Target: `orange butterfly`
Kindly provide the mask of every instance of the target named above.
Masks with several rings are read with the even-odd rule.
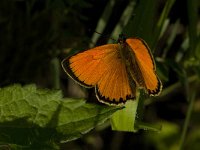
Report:
[[[151,96],[156,96],[161,92],[162,88],[162,84],[156,73],[156,69],[153,57],[148,46],[142,39],[138,38],[126,38],[122,33],[119,37],[117,44],[108,44],[96,47],[74,55],[67,58],[62,61],[62,66],[65,72],[73,79],[82,86],[90,88],[91,87],[95,87],[96,95],[99,101],[108,104],[118,104],[125,103],[129,99],[134,99],[136,96],[136,88],[143,88]]]

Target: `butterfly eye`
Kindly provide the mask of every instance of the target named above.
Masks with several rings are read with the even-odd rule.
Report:
[[[118,39],[118,43],[122,44],[125,43],[126,39],[126,35],[124,34],[120,34]]]

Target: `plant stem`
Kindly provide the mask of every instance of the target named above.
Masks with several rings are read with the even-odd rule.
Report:
[[[59,81],[60,73],[60,64],[58,58],[56,58],[56,57],[52,59],[51,62],[51,67],[52,81],[52,87],[55,89],[59,89],[60,87],[60,79]]]
[[[190,99],[189,103],[190,101],[189,106],[187,111],[186,118],[184,123],[183,130],[181,135],[180,144],[180,148],[178,149],[182,150],[183,148],[186,135],[187,131],[191,116],[194,103],[196,92],[194,92],[196,91],[192,92]]]

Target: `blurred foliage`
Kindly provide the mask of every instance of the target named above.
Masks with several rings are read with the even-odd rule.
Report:
[[[36,83],[44,82],[43,84],[47,85],[51,78],[45,82],[42,78],[45,76],[49,77],[49,63],[52,58],[58,56],[61,51],[61,49],[70,47],[76,45],[78,42],[77,36],[82,37],[84,32],[83,29],[84,25],[80,21],[87,18],[81,13],[83,9],[90,7],[89,3],[76,1],[59,0],[59,1],[46,0],[42,1],[38,0],[2,0],[0,3],[0,49],[0,66],[1,66],[0,77],[1,85],[6,85],[15,82],[27,83],[28,82],[38,82]],[[73,43],[71,41],[77,41]],[[80,30],[75,30],[78,28]]]
[[[105,149],[139,149],[166,150],[189,149],[194,150],[199,149],[199,143],[200,135],[199,131],[200,125],[200,97],[199,93],[200,85],[200,19],[200,0],[194,0],[108,0],[45,0],[0,0],[0,76],[1,86],[16,83],[26,84],[29,83],[35,83],[41,87],[56,88],[60,87],[66,96],[74,96],[81,97],[84,95],[80,88],[73,84],[60,69],[59,61],[71,54],[95,45],[99,45],[114,41],[108,39],[111,37],[117,40],[117,36],[122,32],[129,36],[136,36],[144,39],[148,44],[152,50],[157,66],[157,71],[163,83],[164,89],[159,97],[151,98],[144,96],[142,103],[142,108],[138,114],[144,121],[152,123],[156,125],[162,125],[162,130],[158,133],[156,132],[140,130],[136,133],[131,133],[111,131],[109,123],[104,124],[81,138],[71,142],[60,144],[60,149],[92,149],[96,150]],[[93,90],[89,90],[88,99],[94,100]],[[103,35],[99,35],[93,31],[101,32]],[[8,145],[1,145],[5,150]],[[13,150],[18,146],[12,145]]]

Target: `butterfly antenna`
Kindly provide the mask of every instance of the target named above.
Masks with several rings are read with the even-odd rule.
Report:
[[[96,33],[101,35],[105,37],[110,37],[108,38],[116,42],[117,40],[111,37],[109,36],[111,35],[104,35],[101,33],[97,31],[93,31]]]

